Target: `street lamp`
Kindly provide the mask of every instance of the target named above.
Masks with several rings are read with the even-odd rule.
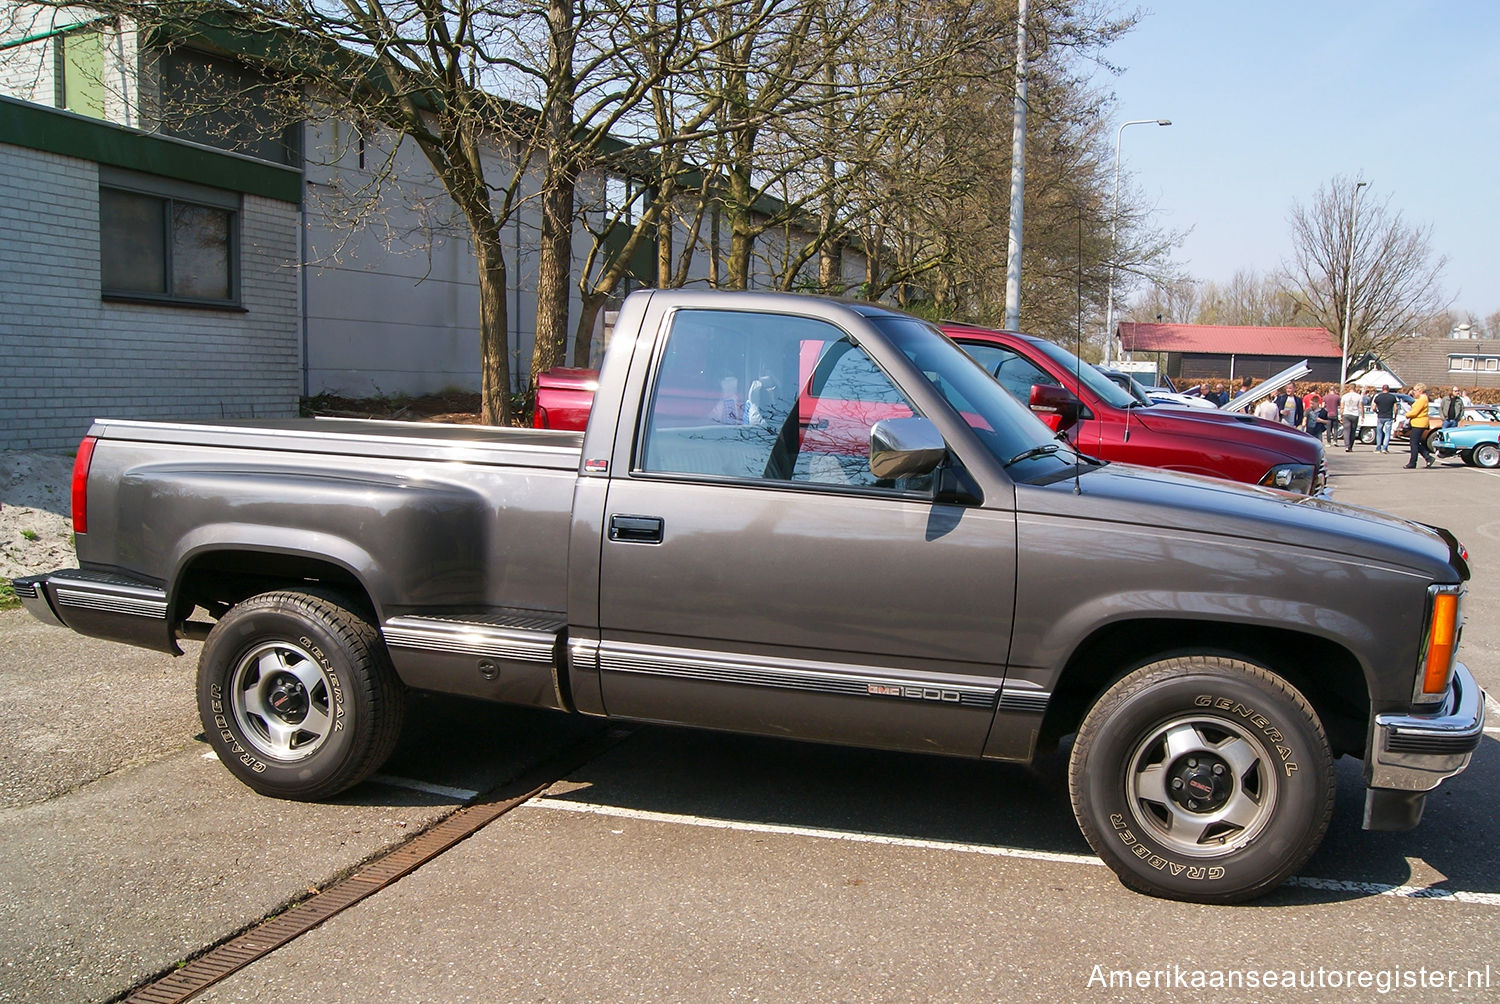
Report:
[[[1351,199],[1350,241],[1346,277],[1346,298],[1342,336],[1340,394],[1347,382],[1348,352],[1352,303],[1353,271],[1357,218],[1357,206],[1360,190],[1370,182],[1361,181],[1356,184]]]
[[[1171,119],[1143,119],[1127,121],[1118,128],[1117,135],[1114,180],[1114,199],[1111,232],[1111,259],[1108,280],[1108,291],[1103,358],[1103,363],[1106,367],[1110,365],[1113,333],[1113,281],[1116,267],[1117,251],[1117,232],[1121,141],[1123,132],[1126,127],[1141,124],[1155,124],[1159,126],[1171,126]]]

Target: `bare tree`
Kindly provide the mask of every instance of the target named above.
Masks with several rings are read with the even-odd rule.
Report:
[[[1445,311],[1449,302],[1439,285],[1447,258],[1435,253],[1430,242],[1431,226],[1412,226],[1390,208],[1391,198],[1362,193],[1356,203],[1354,180],[1340,175],[1319,189],[1309,207],[1295,202],[1290,214],[1292,257],[1283,264],[1287,285],[1304,318],[1340,337],[1344,329],[1346,301],[1350,303],[1348,352],[1352,359],[1368,352],[1385,355],[1396,341],[1413,333],[1422,318]]]

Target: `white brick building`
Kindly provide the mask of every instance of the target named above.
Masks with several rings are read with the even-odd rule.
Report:
[[[21,3],[35,15],[0,32],[0,93],[29,103],[5,102],[0,112],[17,121],[16,129],[0,125],[0,223],[19,238],[0,251],[0,267],[19,270],[0,278],[0,293],[29,290],[28,311],[0,325],[0,349],[25,341],[23,355],[40,359],[55,346],[93,344],[113,382],[55,384],[47,368],[10,369],[0,382],[16,399],[58,398],[57,409],[33,420],[54,431],[20,433],[25,418],[0,404],[0,430],[14,439],[0,446],[71,446],[93,415],[157,418],[292,414],[297,394],[414,393],[479,386],[479,313],[477,273],[466,227],[441,225],[456,214],[424,159],[408,141],[391,156],[378,132],[365,137],[338,120],[307,123],[249,145],[259,156],[209,160],[199,190],[141,181],[153,171],[185,186],[200,176],[179,166],[214,154],[202,145],[158,136],[165,81],[188,79],[204,65],[236,72],[223,56],[180,46],[167,55],[138,45],[137,34],[114,19]],[[202,204],[206,212],[235,211],[240,278],[233,297],[216,305],[113,295],[100,276],[110,267],[101,257],[101,211],[129,210],[132,195]],[[539,205],[527,197],[504,228],[512,389],[526,386],[535,335]],[[674,235],[674,249],[697,241],[689,282],[707,283],[714,251],[729,247],[727,232],[714,237],[717,215],[710,212],[701,233]],[[605,204],[633,190],[630,182],[594,173],[579,180],[579,209],[597,217]],[[767,285],[786,251],[787,237],[765,234],[752,267],[752,285]],[[40,130],[94,138],[88,143],[35,143],[17,107],[72,124]],[[343,193],[376,186],[381,198],[352,224],[335,210]],[[156,151],[145,168],[97,159],[123,142]],[[230,164],[232,178],[246,179],[257,164],[276,181],[274,197],[246,181],[216,182]],[[489,156],[494,179],[514,170],[515,152],[498,146]],[[39,172],[70,193],[56,201],[19,176]],[[574,278],[590,252],[591,237],[581,225],[574,236]],[[863,280],[863,261],[852,251],[844,257],[849,287]],[[540,182],[536,171],[522,181],[523,194],[534,197]],[[26,244],[68,259],[27,258]],[[118,189],[127,194],[101,205],[99,191]],[[154,135],[115,129],[102,122],[141,127]],[[60,168],[35,166],[48,153]],[[45,112],[39,106],[70,109],[75,115]],[[575,285],[571,316],[582,312]],[[201,189],[219,186],[227,201]],[[219,146],[219,138],[186,133]]]
[[[42,107],[0,98],[0,304],[0,448],[70,451],[95,417],[147,417],[166,420],[295,415],[299,391],[298,172]],[[137,209],[176,207],[170,227],[155,229],[143,243],[125,234],[101,205],[113,192]],[[163,277],[163,290],[137,288],[152,280],[152,269],[172,263],[171,244],[201,237],[193,228],[196,216],[218,224],[223,250],[196,248],[175,257],[175,274]]]

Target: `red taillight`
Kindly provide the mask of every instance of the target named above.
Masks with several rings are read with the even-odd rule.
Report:
[[[87,534],[87,484],[96,438],[87,435],[81,442],[75,457],[72,480],[72,520],[75,534]]]
[[[551,427],[549,423],[549,418],[546,408],[537,405],[534,410],[534,414],[533,427],[539,429],[547,429]]]

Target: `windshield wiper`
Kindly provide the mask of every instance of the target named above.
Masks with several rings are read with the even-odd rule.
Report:
[[[1055,442],[1035,446],[1020,453],[1008,460],[1003,466],[1007,468],[1022,461],[1042,456],[1054,454],[1063,448],[1063,444]]]

